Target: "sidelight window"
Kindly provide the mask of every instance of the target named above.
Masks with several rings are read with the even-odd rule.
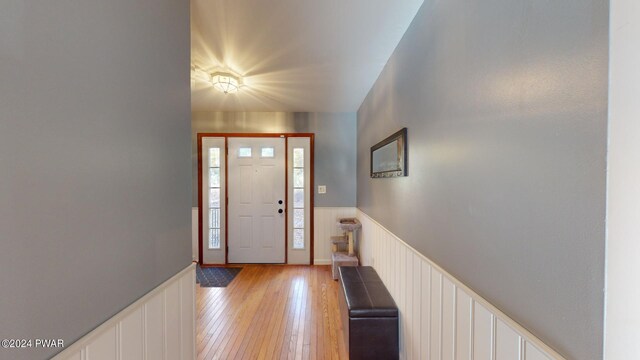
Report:
[[[220,163],[221,149],[218,147],[213,147],[209,149],[209,202],[208,206],[209,216],[209,223],[208,246],[209,249],[220,249],[221,245],[221,241],[220,237],[221,231],[221,215],[220,211],[221,207],[221,192]]]
[[[305,172],[304,163],[304,148],[294,148],[293,151],[293,228],[293,249],[304,249],[305,245],[305,198],[304,189],[305,181],[304,176]]]

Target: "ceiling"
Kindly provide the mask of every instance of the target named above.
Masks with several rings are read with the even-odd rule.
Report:
[[[209,73],[221,68],[229,69],[243,77],[245,85],[237,94],[225,94],[214,90],[210,83],[192,78],[192,111],[291,111],[354,112],[358,109],[424,0],[191,0],[191,48],[192,65]]]

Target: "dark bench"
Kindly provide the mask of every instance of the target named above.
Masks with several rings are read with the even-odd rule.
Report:
[[[364,359],[399,359],[399,348],[398,309],[393,299],[378,275],[372,267],[341,267],[339,269],[339,303],[345,338],[345,343],[351,360]]]

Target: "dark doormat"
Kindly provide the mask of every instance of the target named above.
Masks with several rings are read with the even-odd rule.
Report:
[[[241,267],[206,267],[202,268],[198,263],[196,271],[196,283],[199,283],[201,287],[226,287],[235,277],[242,269]]]

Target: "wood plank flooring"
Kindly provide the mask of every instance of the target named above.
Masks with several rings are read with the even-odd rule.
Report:
[[[331,278],[331,268],[327,266],[244,265],[242,270],[227,288],[202,288],[196,285],[196,341],[197,359],[347,359],[338,305],[338,283]]]

